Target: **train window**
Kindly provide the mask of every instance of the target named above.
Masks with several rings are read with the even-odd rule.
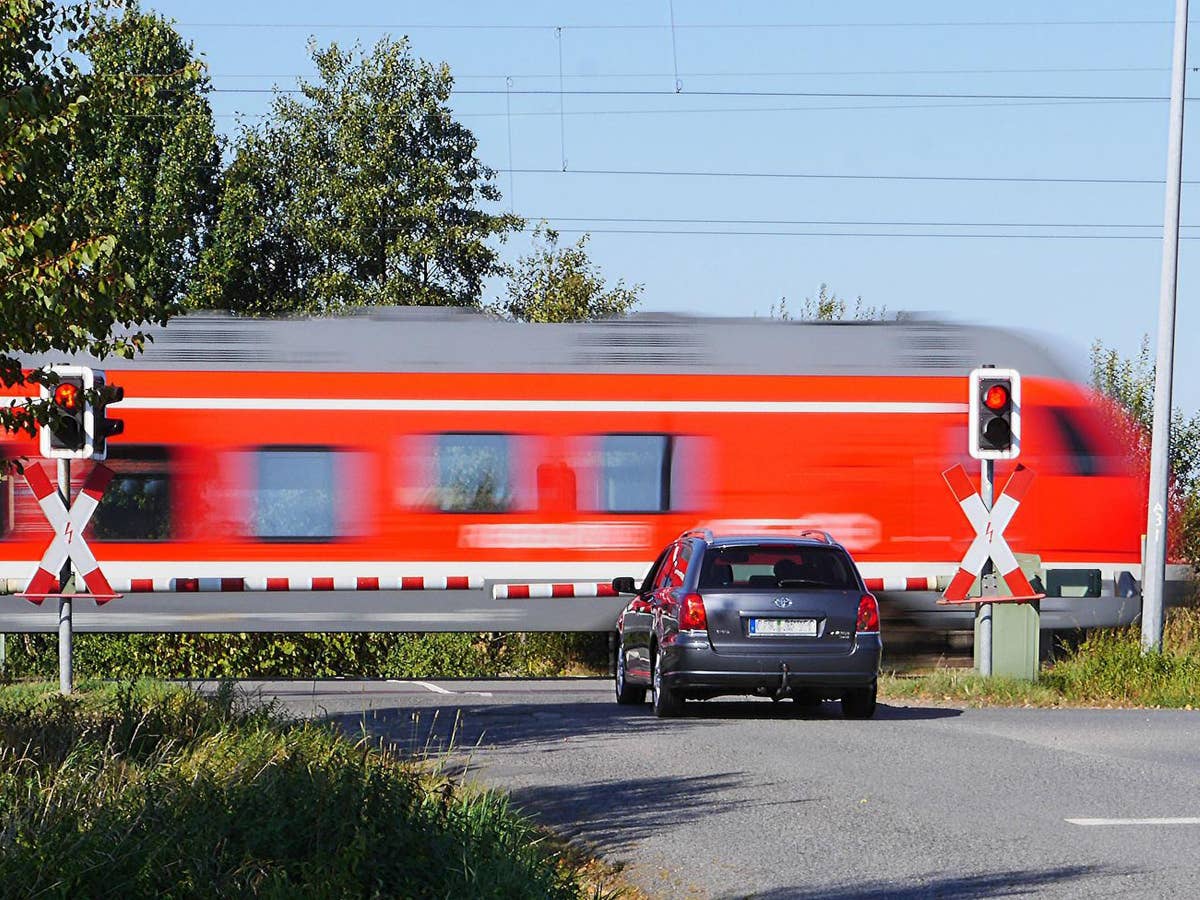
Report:
[[[112,447],[105,464],[115,472],[114,477],[99,504],[90,525],[90,538],[99,541],[163,541],[172,538],[171,517],[171,474],[170,457],[166,448],[158,446],[121,445]]]
[[[597,511],[626,513],[645,512],[666,512],[671,506],[672,440],[670,436],[653,434],[611,434],[599,437],[595,468],[595,486],[596,494],[592,508]]]
[[[255,454],[256,484],[253,524],[255,537],[266,540],[291,541],[327,540],[338,536],[334,504],[335,490],[335,451],[326,447],[267,447],[258,449]]]
[[[447,512],[506,512],[513,508],[513,490],[511,479],[512,438],[508,435],[489,433],[447,433],[436,436],[436,509]]]

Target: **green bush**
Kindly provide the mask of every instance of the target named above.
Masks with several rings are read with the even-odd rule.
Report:
[[[539,833],[509,808],[503,795],[470,789],[433,766],[347,739],[329,725],[287,724],[269,710],[239,708],[230,690],[207,698],[181,688],[108,686],[69,699],[28,686],[0,688],[0,808],[4,813],[0,841],[0,896],[99,897],[457,897],[574,898],[583,895],[578,871],[548,850]]]
[[[607,635],[586,633],[422,634],[394,633],[301,634],[246,633],[242,634],[79,634],[74,637],[75,668],[80,677],[128,678],[373,677],[404,679],[442,677],[481,678],[508,676],[539,677],[607,671]],[[49,678],[57,672],[57,635],[9,635],[6,675],[13,678]]]

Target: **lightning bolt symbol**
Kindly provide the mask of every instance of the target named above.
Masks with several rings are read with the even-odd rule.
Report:
[[[73,541],[73,524],[68,520],[64,527],[63,533],[65,541],[69,546]]]
[[[993,526],[991,521],[989,519],[986,529],[986,533],[989,545],[993,542]]]

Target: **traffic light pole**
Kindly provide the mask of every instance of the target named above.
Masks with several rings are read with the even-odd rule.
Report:
[[[992,603],[982,603],[979,607],[979,644],[978,653],[980,675],[985,676],[992,676]],[[980,493],[985,509],[989,511],[992,509],[994,493],[994,460],[984,458],[981,462],[981,488]],[[989,558],[984,564],[980,578],[983,591],[987,589],[986,577],[992,573],[993,562]]]
[[[1146,544],[1143,563],[1141,645],[1144,652],[1162,650],[1168,506],[1170,428],[1178,267],[1178,252],[1183,141],[1188,1],[1177,0],[1174,39],[1167,175],[1154,394]]]
[[[69,696],[72,692],[73,678],[72,655],[72,601],[70,597],[59,596],[59,663],[60,693]],[[57,474],[59,490],[68,509],[70,508],[70,459],[57,459]],[[59,574],[59,594],[66,594],[72,571],[71,561],[69,555]]]

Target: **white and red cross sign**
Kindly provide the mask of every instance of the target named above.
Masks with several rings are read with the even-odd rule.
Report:
[[[72,560],[97,604],[102,604],[116,596],[82,535],[114,473],[104,465],[96,465],[86,479],[76,500],[69,508],[40,465],[31,465],[24,471],[25,479],[54,530],[55,536],[29,581],[24,596],[36,605],[59,589],[58,575],[68,558]]]
[[[957,465],[941,473],[975,531],[976,535],[943,596],[943,602],[978,602],[979,598],[968,599],[968,593],[989,557],[1013,594],[1010,599],[1040,599],[1023,573],[1003,534],[1033,480],[1033,473],[1019,464],[990,510],[986,508],[981,497],[975,490],[963,466]]]

